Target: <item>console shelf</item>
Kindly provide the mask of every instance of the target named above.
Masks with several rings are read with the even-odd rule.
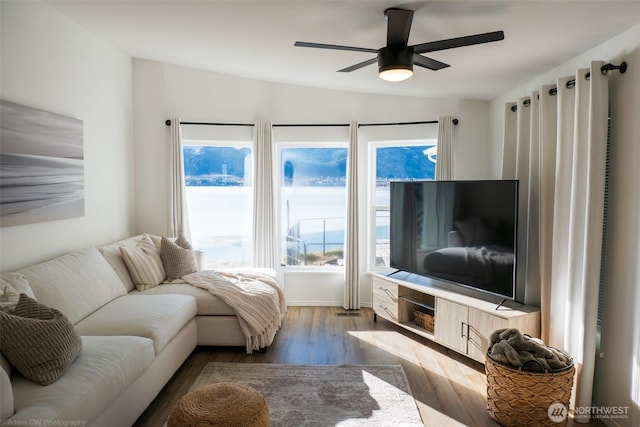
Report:
[[[427,330],[418,326],[411,322],[402,322],[404,323],[399,323],[400,326],[417,334],[433,341],[435,340],[434,333]]]
[[[540,337],[540,313],[537,307],[508,302],[498,307],[498,303],[492,302],[433,286],[412,283],[378,274],[372,274],[372,303],[375,321],[380,316],[406,329],[456,351],[484,364],[490,334],[495,330],[503,328],[515,328],[534,337]],[[430,331],[417,325],[414,321],[414,313],[416,309],[434,317],[434,330]]]
[[[398,298],[405,301],[409,303],[413,304],[428,310],[434,311],[435,309],[434,305],[429,305],[412,299],[407,297],[402,297],[402,296]]]

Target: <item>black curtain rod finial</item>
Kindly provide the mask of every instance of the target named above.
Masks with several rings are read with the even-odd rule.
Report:
[[[171,120],[167,119],[165,122],[166,127],[167,126],[171,126]]]
[[[607,71],[618,70],[622,74],[624,74],[627,70],[628,65],[627,65],[626,61],[624,61],[619,65],[615,65],[610,63],[605,65],[601,68],[601,72],[605,75],[609,72]]]
[[[454,125],[458,125],[459,124],[459,120],[456,118],[455,117],[452,121],[452,122]]]

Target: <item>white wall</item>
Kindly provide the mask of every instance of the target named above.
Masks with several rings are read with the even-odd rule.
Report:
[[[100,40],[47,5],[39,2],[15,2],[1,1],[0,5],[1,23],[1,40],[0,97],[5,100],[77,118],[83,121],[84,130],[85,180],[85,216],[80,218],[0,228],[0,271],[11,270],[60,255],[65,252],[122,238],[130,233],[132,218],[132,143],[131,58]]]
[[[594,405],[602,406],[628,407],[628,417],[607,421],[609,425],[640,426],[640,197],[640,119],[640,25],[615,38],[567,62],[558,68],[535,79],[494,100],[491,105],[492,125],[493,176],[499,176],[504,103],[529,93],[541,84],[553,83],[557,78],[574,74],[576,69],[588,67],[590,61],[599,59],[618,64],[624,60],[628,63],[628,71],[624,74],[613,72],[609,74],[612,125],[611,138],[611,162],[608,231],[606,246],[606,283],[601,348],[604,358],[597,358],[594,400]]]
[[[167,118],[178,117],[185,121],[252,123],[260,119],[280,123],[349,123],[352,119],[362,123],[399,122],[432,120],[444,115],[451,115],[461,120],[455,131],[456,147],[454,151],[456,174],[458,178],[487,178],[489,173],[488,137],[489,133],[488,102],[466,100],[372,95],[263,82],[139,59],[134,59],[133,66],[134,108],[136,167],[136,232],[167,233],[169,177],[165,166],[168,162],[168,129],[164,123]],[[344,279],[342,273],[311,273],[306,277],[298,272],[284,277],[289,304],[309,304],[342,305]],[[370,288],[367,277],[363,277],[362,300],[364,304],[370,303]],[[361,214],[363,229],[368,217],[363,208]],[[366,259],[366,254],[361,254],[361,265]],[[298,288],[292,288],[294,282]]]

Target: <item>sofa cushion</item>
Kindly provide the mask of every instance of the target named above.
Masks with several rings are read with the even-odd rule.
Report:
[[[69,425],[73,420],[80,425],[90,425],[150,366],[154,359],[153,342],[145,338],[129,336],[108,336],[104,337],[84,336],[83,341],[83,349],[75,361],[58,381],[46,387],[39,386],[18,375],[13,377],[15,415],[5,422],[14,425],[27,425],[34,420],[45,420],[50,425]]]
[[[82,348],[82,341],[73,326],[64,315],[57,310],[43,305],[32,299],[25,294],[20,294],[20,298],[15,308],[11,314],[0,311],[0,328],[3,332],[0,336],[0,348],[12,365],[25,377],[41,385],[48,385],[56,381],[72,363]]]
[[[0,355],[0,368],[2,368],[10,377],[11,375],[12,369],[10,364],[8,360],[1,354]]]
[[[31,288],[27,279],[21,274],[14,272],[6,272],[1,275],[0,278],[2,281],[3,287],[9,285],[12,287],[16,294],[24,293],[30,297],[35,299],[35,296]]]
[[[104,246],[98,248],[100,252],[111,266],[122,281],[128,291],[134,290],[135,286],[128,269],[122,257],[120,250],[120,246],[123,246],[135,248],[143,235],[138,235]]]
[[[223,301],[216,296],[204,289],[198,288],[186,283],[171,283],[162,285],[143,291],[133,291],[131,295],[137,294],[140,295],[156,295],[171,294],[190,295],[196,298],[197,306],[197,315],[230,315],[235,316],[235,311]]]
[[[195,254],[189,242],[181,235],[174,242],[166,237],[162,237],[161,242],[160,254],[165,271],[167,276],[167,280],[174,280],[180,278],[185,275],[198,271],[198,265]]]
[[[119,296],[126,294],[125,286],[105,259],[96,248],[92,247],[81,251],[68,254],[43,263],[38,264],[16,271],[26,278],[38,302],[57,309],[63,313],[74,324],[108,302]]]
[[[144,290],[158,285],[165,279],[166,275],[158,250],[148,235],[145,234],[134,249],[124,246],[120,246],[120,252],[135,285],[138,290]]]
[[[3,369],[0,369],[0,423],[6,419],[14,414],[14,406],[13,393],[12,386],[9,373]]]
[[[76,328],[81,335],[128,335],[151,338],[157,355],[179,331],[196,316],[196,300],[192,296],[184,295],[151,295],[129,294],[112,301],[77,324]]]

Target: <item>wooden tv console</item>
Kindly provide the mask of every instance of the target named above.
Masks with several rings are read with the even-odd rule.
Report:
[[[485,363],[485,356],[489,346],[489,336],[493,331],[503,328],[517,328],[523,333],[536,337],[540,337],[540,312],[538,307],[524,305],[509,301],[499,306],[497,302],[491,302],[435,286],[413,283],[378,274],[372,274],[372,305],[374,313],[374,322],[380,316],[389,321],[482,363]],[[415,325],[414,310],[433,316],[434,330],[429,330]]]

